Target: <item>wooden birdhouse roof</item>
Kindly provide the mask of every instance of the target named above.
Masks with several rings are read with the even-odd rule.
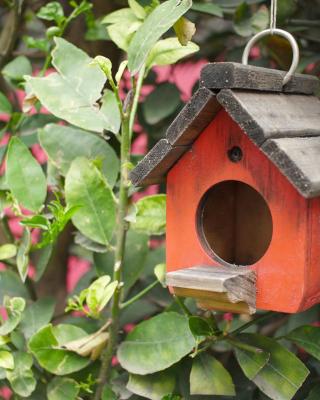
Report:
[[[286,72],[228,62],[229,63],[211,63],[202,68],[199,88],[168,128],[166,136],[156,144],[130,174],[130,179],[135,186],[143,186],[162,182],[168,172],[184,153],[190,149],[193,143],[215,116],[220,109],[224,108],[230,116],[242,129],[255,144],[280,170],[305,198],[320,196],[320,99],[314,95],[319,86],[319,80],[312,76],[297,74],[283,87],[282,82]]]

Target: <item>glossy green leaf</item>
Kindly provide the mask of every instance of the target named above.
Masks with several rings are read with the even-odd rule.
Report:
[[[10,351],[0,350],[0,368],[8,369],[10,370],[14,369],[14,359],[12,353],[8,352]]]
[[[27,306],[26,310],[25,310],[20,324],[20,328],[24,335],[27,340],[41,328],[49,323],[54,313],[55,305],[54,299],[50,298],[42,298]]]
[[[46,108],[54,115],[82,128],[98,132],[105,130],[112,131],[113,127],[105,114],[101,112],[97,103],[100,98],[106,79],[104,74],[98,65],[91,63],[92,59],[84,52],[62,38],[55,38],[56,46],[52,54],[53,58],[53,64],[59,73],[53,73],[43,78],[38,78],[28,77],[27,81],[35,95]],[[68,57],[64,56],[68,53]]]
[[[211,2],[207,2],[203,3],[199,2],[193,2],[192,9],[192,10],[212,15],[219,17],[223,17],[223,9],[218,5]]]
[[[99,160],[102,164],[101,170],[112,188],[115,183],[119,172],[119,161],[114,150],[107,142],[97,135],[75,128],[53,124],[49,124],[39,131],[39,140],[42,147],[44,149],[53,165],[55,165],[63,176],[65,176],[73,160],[78,157],[85,157],[92,160]]]
[[[79,389],[77,382],[73,379],[69,378],[55,377],[49,384],[47,388],[47,396],[48,400],[74,400],[78,399]]]
[[[78,158],[73,161],[69,170],[66,176],[65,187],[66,200],[69,207],[77,206],[81,206],[81,210],[76,213],[72,219],[75,226],[79,229],[82,234],[99,243],[107,245],[111,239],[115,225],[115,200],[111,189],[98,169],[88,159],[82,158]]]
[[[28,273],[29,259],[29,252],[31,245],[31,234],[29,229],[28,228],[24,228],[23,233],[20,244],[19,243],[17,254],[17,259],[16,257],[18,271],[21,279],[24,282],[26,278]]]
[[[235,396],[235,388],[229,373],[218,360],[206,353],[202,353],[196,357],[193,361],[190,377],[190,393],[193,395],[214,395]]]
[[[87,305],[89,309],[93,315],[98,317],[99,314],[108,303],[111,299],[117,286],[119,285],[117,281],[110,283],[111,279],[109,275],[105,275],[100,277],[91,284],[87,290],[86,301]]]
[[[46,198],[47,190],[46,178],[41,167],[27,148],[18,137],[12,137],[9,143],[7,158],[7,166],[6,175],[7,183],[14,197],[26,208],[32,211],[38,211],[42,206]]]
[[[189,317],[189,327],[194,336],[198,337],[199,336],[211,336],[213,333],[213,331],[207,320],[205,318],[197,316],[193,316]]]
[[[121,343],[117,353],[119,361],[123,368],[134,374],[145,375],[164,370],[177,362],[189,353],[195,345],[195,341],[189,329],[188,320],[183,316],[174,312],[168,312],[159,315],[141,323],[128,335],[125,341]]]
[[[163,119],[173,114],[181,103],[180,97],[180,93],[176,86],[172,84],[168,83],[163,84],[159,85],[148,95],[143,103],[142,108],[146,122],[150,124],[155,124],[159,122]]]
[[[6,375],[12,389],[15,393],[22,397],[30,399],[30,395],[35,390],[37,382],[34,376],[31,368],[33,363],[32,355],[22,352],[18,352],[14,354],[14,369],[11,371],[7,371]]]
[[[101,253],[105,253],[107,252],[107,248],[103,245],[93,241],[80,233],[81,232],[77,232],[74,237],[74,241],[75,243],[83,248],[93,252]]]
[[[162,400],[163,396],[172,393],[175,387],[175,377],[172,371],[163,371],[150,375],[138,375],[130,374],[128,383],[127,388],[132,392],[138,395],[146,398],[152,400]]]
[[[237,347],[234,349],[236,358],[241,368],[248,379],[252,380],[266,364],[269,361],[270,355],[268,352],[262,351],[259,352],[249,351]]]
[[[166,195],[160,194],[156,195],[147,196],[141,199],[135,204],[136,210],[135,221],[131,223],[131,227],[133,230],[151,235],[160,235],[165,233],[166,225]]]
[[[158,40],[166,31],[170,29],[179,18],[188,11],[192,4],[192,0],[168,0],[157,7],[151,12],[137,31],[132,40],[128,50],[128,67],[132,75],[137,73],[145,62],[151,50]]]
[[[5,260],[11,258],[15,256],[17,252],[17,248],[15,245],[11,244],[7,244],[0,246],[0,260]]]
[[[54,327],[50,324],[40,329],[36,334],[34,334],[31,338],[28,345],[30,350],[42,367],[48,371],[56,375],[64,375],[81,370],[82,369],[87,366],[90,361],[86,358],[82,357],[75,353],[60,348],[66,343],[78,339],[87,335],[85,331],[75,326],[69,325],[59,325]]]
[[[5,296],[14,297],[22,297],[29,300],[30,296],[29,293],[25,285],[21,281],[20,277],[14,272],[9,270],[0,271],[0,303],[3,304]]]
[[[12,111],[12,106],[10,102],[5,95],[1,92],[0,93],[0,114],[4,113],[5,114],[10,114]]]
[[[247,343],[252,346],[262,349],[265,352],[270,354],[270,358],[266,364],[253,379],[253,381],[259,388],[263,392],[273,400],[291,400],[297,391],[302,385],[309,373],[309,372],[305,365],[293,354],[274,340],[260,335],[247,333],[238,336],[239,340]]]
[[[24,311],[26,303],[24,299],[19,297],[10,298],[6,297],[4,300],[4,304],[7,314],[7,318],[4,323],[0,327],[0,336],[4,336],[10,333],[17,327],[21,320],[23,311]]]
[[[7,78],[14,81],[18,81],[23,80],[25,74],[26,75],[30,75],[32,72],[32,67],[31,63],[27,57],[23,56],[18,56],[11,61],[7,64],[5,66],[2,70],[2,74]]]
[[[309,325],[304,325],[297,328],[292,331],[286,336],[289,340],[293,342],[298,346],[302,348],[307,352],[320,361],[320,327],[317,327]]]

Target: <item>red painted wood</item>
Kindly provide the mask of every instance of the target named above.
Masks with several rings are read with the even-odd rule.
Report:
[[[196,211],[201,198],[208,189],[215,184],[225,180],[237,180],[249,184],[263,196],[269,205],[273,221],[273,235],[271,243],[265,255],[251,267],[257,271],[257,308],[286,312],[295,312],[303,310],[320,301],[320,198],[305,200],[283,175],[249,139],[225,111],[221,110],[212,122],[197,139],[189,152],[185,154],[171,170],[167,178],[167,267],[169,271],[201,264],[216,266],[217,262],[207,255],[199,240],[196,228]],[[230,162],[226,152],[234,146],[239,146],[243,151],[243,159],[237,163]]]

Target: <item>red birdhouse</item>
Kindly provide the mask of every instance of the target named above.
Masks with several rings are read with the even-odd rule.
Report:
[[[133,185],[142,186],[167,181],[167,281],[171,291],[180,296],[196,298],[200,308],[253,313],[256,308],[293,313],[304,310],[320,301],[320,101],[314,94],[319,82],[315,77],[297,74],[283,87],[284,72],[232,63],[216,63],[206,65],[201,73],[200,87],[169,127],[165,138],[160,140],[130,174]]]

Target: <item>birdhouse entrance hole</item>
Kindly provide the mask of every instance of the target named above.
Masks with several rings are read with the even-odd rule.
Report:
[[[250,186],[242,182],[233,180],[221,182],[211,187],[205,194],[201,200],[198,208],[197,217],[197,222],[198,234],[203,247],[210,256],[224,265],[252,265],[262,258],[269,246],[272,238],[272,218],[270,210],[267,203],[260,193]]]

